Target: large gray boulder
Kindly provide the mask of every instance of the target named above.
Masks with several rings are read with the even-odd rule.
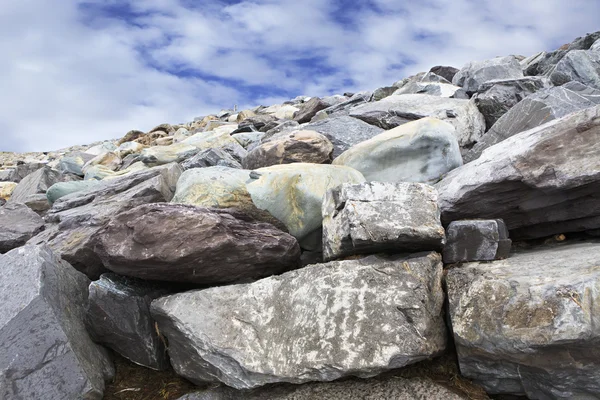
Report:
[[[25,163],[14,166],[6,169],[0,170],[0,182],[6,181],[11,182],[19,183],[23,178],[45,166],[46,165],[42,163],[33,162],[31,163]]]
[[[318,112],[329,107],[328,103],[322,100],[317,97],[313,97],[308,101],[302,104],[299,111],[295,113],[293,119],[299,123],[306,123],[310,121],[315,115]]]
[[[452,80],[453,84],[461,87],[469,93],[477,92],[482,84],[493,80],[504,79],[518,79],[524,77],[521,66],[518,59],[512,55],[505,57],[498,57],[482,61],[469,62],[459,71],[455,75]]]
[[[505,393],[526,395],[529,399],[600,399],[600,333],[596,320],[600,312],[600,271],[597,264],[600,254],[600,243],[580,243],[522,251],[505,260],[481,263],[468,263],[448,271],[447,282],[450,315],[461,372],[465,377],[481,385],[490,393]]]
[[[118,214],[95,235],[93,248],[105,267],[118,274],[152,280],[205,284],[218,284],[259,278],[284,272],[297,267],[300,259],[300,249],[295,238],[266,223],[256,221],[242,213],[231,210],[203,208],[185,204],[159,203],[146,204]]]
[[[97,279],[105,270],[93,249],[91,241],[105,223],[118,213],[146,203],[171,201],[177,180],[182,172],[180,167],[174,163],[137,172],[106,181],[88,190],[70,194],[61,198],[56,201],[46,215],[47,226],[45,231],[34,237],[29,241],[35,244],[46,243],[59,255],[79,270],[85,273],[92,279]]]
[[[187,159],[180,164],[183,169],[186,170],[196,168],[203,168],[215,166],[219,166],[233,168],[242,168],[241,164],[227,152],[218,148],[209,148],[211,149],[202,150],[192,157]]]
[[[583,221],[589,221],[591,225],[587,229],[599,227],[600,206],[597,196],[600,179],[600,105],[567,116],[544,125],[516,135],[485,150],[480,158],[452,171],[436,185],[439,195],[439,203],[442,213],[442,221],[445,225],[455,220],[479,218],[492,219],[503,218],[513,238],[527,238],[548,236],[553,234],[586,229],[580,227]]]
[[[461,147],[467,147],[478,141],[485,131],[485,119],[471,100],[445,98],[423,94],[405,94],[403,95],[393,95],[379,101],[366,104],[355,108],[350,112],[350,116],[360,119],[366,122],[380,127],[384,129],[391,129],[405,123],[427,117],[433,117],[447,122],[455,126],[455,135]]]
[[[89,280],[46,247],[27,245],[0,256],[0,270],[2,274],[0,281],[0,375],[0,399],[45,399],[52,400],[75,399],[103,399],[104,381],[114,377],[113,366],[105,350],[92,342],[86,331],[83,321],[88,293]]]
[[[135,363],[156,370],[163,370],[169,367],[164,338],[160,337],[150,313],[150,303],[157,298],[171,293],[169,290],[161,285],[111,273],[106,273],[89,285],[89,297],[85,317],[85,325],[90,335],[94,341],[110,348]]]
[[[518,79],[490,81],[481,85],[477,93],[473,98],[479,110],[483,115],[486,121],[486,126],[489,130],[498,119],[524,98],[546,87],[547,84],[545,79],[538,77],[526,77]]]
[[[398,127],[375,136],[352,147],[334,160],[332,164],[351,167],[361,172],[367,181],[396,182],[413,182],[432,183],[436,182],[446,173],[462,165],[462,160],[458,143],[455,136],[455,128],[448,123],[434,118],[424,118]]]
[[[238,389],[250,388],[276,382],[304,383],[310,381],[329,381],[346,376],[370,377],[389,369],[397,368],[435,356],[444,349],[446,341],[442,310],[444,295],[441,287],[442,267],[440,255],[433,253],[421,253],[407,257],[384,258],[373,256],[361,259],[317,264],[245,285],[236,285],[182,293],[161,298],[153,302],[151,309],[162,333],[167,337],[172,365],[178,374],[198,384],[208,381],[219,381]]]
[[[62,181],[62,175],[57,171],[49,167],[45,166],[30,174],[23,178],[14,190],[11,196],[10,202],[25,204],[35,211],[42,211],[46,210],[50,207],[45,194],[48,189],[55,183]]]
[[[576,81],[600,90],[600,52],[581,50],[574,50],[568,52],[556,65],[550,73],[549,76],[553,84],[558,86],[571,81]]]
[[[314,117],[311,120],[311,122],[315,122],[329,117],[334,117],[347,115],[352,109],[358,106],[369,102],[372,96],[372,92],[367,91],[357,93],[353,94],[350,98],[346,100],[333,105],[327,108],[316,113]]]
[[[52,185],[46,192],[46,197],[49,203],[52,204],[60,198],[72,193],[78,192],[85,191],[92,188],[97,186],[100,182],[94,178],[90,180],[75,181],[63,182],[58,182]]]
[[[449,66],[435,66],[431,68],[429,72],[433,73],[446,79],[447,81],[452,82],[452,81],[454,77],[459,71],[459,69]]]
[[[518,103],[502,116],[496,122],[474,147],[463,156],[466,163],[480,156],[483,150],[516,134],[536,127],[558,118],[565,116],[574,112],[600,104],[600,90],[594,89],[577,82],[570,82],[560,87],[553,87],[540,90],[530,95]]]
[[[40,216],[25,205],[20,203],[13,203],[9,203],[0,208],[0,253],[4,253],[17,247],[23,246],[30,238],[38,234],[44,227],[44,221]]]
[[[372,182],[357,184],[343,184],[328,191],[323,202],[323,254],[325,261],[356,254],[387,252],[400,253],[405,252],[441,250],[444,244],[445,232],[440,222],[440,213],[437,203],[437,192],[432,186],[418,183],[393,183]]]

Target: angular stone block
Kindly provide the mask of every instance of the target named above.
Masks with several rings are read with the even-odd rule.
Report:
[[[454,221],[449,224],[446,235],[446,244],[443,251],[443,259],[444,263],[451,263],[475,261],[488,261],[499,259],[507,258],[509,254],[512,242],[508,237],[508,231],[504,223],[500,218],[496,220],[470,220]]]

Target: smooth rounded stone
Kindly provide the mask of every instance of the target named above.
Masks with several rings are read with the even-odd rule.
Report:
[[[355,378],[337,382],[319,382],[300,385],[284,384],[249,390],[238,390],[224,386],[182,396],[177,400],[328,400],[413,400],[417,399],[426,400],[468,400],[469,397],[458,394],[428,378],[406,378],[398,376],[390,376],[385,378],[363,379]]]
[[[442,213],[442,223],[447,224],[453,221],[465,219],[503,219],[513,239],[544,237],[560,233],[599,228],[600,211],[597,194],[600,175],[600,105],[571,114],[538,127],[515,135],[485,150],[480,158],[452,171],[436,185],[439,195],[439,203]]]
[[[426,117],[433,117],[448,122],[456,128],[454,133],[461,147],[469,147],[480,139],[485,131],[485,119],[473,102],[468,100],[445,98],[423,94],[405,94],[390,96],[382,100],[356,107],[350,112],[350,116],[385,129],[392,129],[403,124]]]
[[[600,246],[599,242],[568,244],[564,244],[518,252],[506,260],[468,263],[449,270],[446,278],[450,313],[461,374],[479,384],[490,394],[503,393],[520,394],[532,399],[594,399],[600,397],[600,359],[599,352],[600,334],[595,320],[600,313],[600,272],[598,265]]]
[[[243,110],[239,112],[237,116],[237,122],[240,123],[245,120],[252,117],[256,116],[256,114],[254,111],[250,110]]]
[[[398,368],[438,355],[446,347],[446,335],[442,312],[444,293],[441,286],[442,266],[440,254],[421,253],[405,257],[385,257],[371,256],[360,259],[317,264],[249,284],[226,286],[177,294],[155,300],[150,307],[161,332],[168,338],[171,363],[178,374],[197,384],[218,381],[238,389],[252,388],[275,382],[303,383],[310,381],[330,381],[346,376],[371,377],[390,369]]]
[[[329,107],[329,104],[317,97],[314,97],[300,105],[300,109],[294,115],[293,119],[301,124],[309,122],[315,115],[318,112]]]
[[[219,148],[231,154],[237,161],[241,161],[247,152],[239,143],[238,141],[231,137],[230,133],[226,131],[213,131],[211,132],[204,132],[198,133],[188,138],[181,142],[195,147],[201,150],[205,150],[211,148]]]
[[[217,284],[243,281],[285,272],[298,266],[300,257],[300,249],[296,240],[290,235],[279,230],[271,224],[257,221],[238,211],[199,207],[185,204],[157,203],[142,205],[117,215],[95,236],[94,250],[102,260],[105,267],[118,274],[153,280],[202,284]]]
[[[116,152],[106,152],[96,156],[85,164],[82,168],[84,175],[90,167],[97,165],[101,165],[108,168],[113,171],[118,170],[122,163],[122,160]]]
[[[11,198],[11,196],[18,184],[14,182],[0,182],[0,199],[7,201]]]
[[[25,245],[26,242],[44,229],[44,221],[37,213],[33,211],[27,206],[23,204],[9,202],[0,208],[0,253],[4,253],[21,246]]]
[[[351,168],[342,166],[296,163],[272,166],[258,169],[250,173],[250,179],[247,183],[246,187],[255,206],[260,209],[265,210],[284,224],[291,235],[297,238],[304,250],[315,250],[315,246],[303,242],[322,227],[322,217],[321,208],[323,199],[327,190],[343,183],[360,183],[366,181],[361,173]]]
[[[60,198],[72,193],[84,191],[97,186],[100,182],[96,180],[84,180],[82,181],[58,182],[53,185],[47,190],[46,195],[49,203],[52,204]]]
[[[249,132],[239,133],[231,135],[234,139],[238,141],[240,145],[246,149],[248,149],[256,144],[260,144],[262,137],[266,134],[263,132],[259,132],[253,131],[255,132]]]
[[[87,330],[94,341],[112,349],[124,357],[137,364],[156,370],[168,369],[169,365],[164,339],[160,337],[150,313],[150,304],[154,299],[172,293],[169,289],[162,285],[111,273],[106,273],[101,276],[99,280],[91,282],[89,286],[89,297],[85,317],[85,323]]]
[[[452,82],[452,81],[454,77],[459,71],[459,69],[449,66],[435,66],[431,68],[429,72],[433,73],[444,78],[450,82]]]
[[[301,130],[288,133],[284,132],[275,135],[269,141],[262,144],[250,151],[242,161],[243,168],[248,169],[253,169],[271,166],[280,164],[301,163],[312,163],[317,164],[330,163],[332,159],[333,147],[332,143],[324,136],[315,131],[305,130]]]
[[[502,141],[516,134],[539,126],[577,111],[600,104],[600,90],[594,89],[577,82],[570,82],[560,87],[554,87],[542,89],[520,101],[501,117],[471,150],[464,155],[465,162],[469,162],[479,157],[485,149]]]
[[[82,168],[83,168],[84,164],[95,157],[91,154],[80,152],[73,152],[75,153],[70,153],[60,158],[56,169],[62,173],[68,173],[83,177],[84,175]]]
[[[442,253],[444,263],[452,263],[478,261],[487,261],[508,258],[511,248],[511,242],[505,223],[500,219],[494,220],[469,220],[453,221],[448,225],[446,233],[446,243]]]
[[[102,165],[94,165],[87,168],[84,177],[84,181],[96,180],[96,181],[105,179],[114,176],[118,173],[109,168]]]
[[[110,141],[106,141],[99,144],[97,145],[89,148],[84,152],[93,156],[98,156],[104,153],[109,152],[113,152],[117,150],[117,146],[113,143]]]
[[[467,63],[464,67],[460,69],[452,79],[452,83],[463,88],[468,92],[474,93],[478,91],[480,86],[485,83],[493,80],[502,79],[518,79],[524,77],[522,69],[518,59],[513,56],[508,56],[504,57],[498,57],[482,61],[476,61]]]
[[[600,52],[583,50],[572,50],[567,53],[556,65],[549,75],[550,80],[554,85],[559,86],[571,81],[576,81],[600,90]]]
[[[302,129],[307,130],[315,131],[323,135],[329,139],[334,146],[333,157],[335,158],[352,146],[361,142],[369,139],[383,132],[383,129],[369,124],[358,119],[347,116],[340,116],[328,118],[324,120],[303,125]]]
[[[141,144],[136,142],[125,142],[121,144],[120,144],[116,151],[120,158],[122,158],[122,159],[128,155],[133,154],[139,154],[146,147]]]
[[[491,128],[497,120],[519,102],[528,96],[546,87],[547,87],[546,80],[539,77],[525,77],[520,79],[508,80],[500,80],[492,81],[482,84],[473,99],[479,110],[483,115],[486,121],[487,130]]]
[[[26,204],[35,211],[43,211],[48,209],[49,207],[45,194],[49,187],[63,179],[59,172],[48,167],[43,167],[23,178],[14,190],[11,196],[10,202]]]
[[[148,133],[152,133],[155,132],[160,131],[164,132],[168,134],[171,134],[175,132],[175,130],[173,126],[167,123],[162,123],[164,124],[160,124],[149,130]]]
[[[227,152],[218,148],[212,148],[200,151],[197,154],[181,163],[181,167],[185,170],[196,168],[202,168],[218,166],[241,169],[242,167],[240,163]]]
[[[103,399],[104,381],[114,378],[114,369],[107,352],[100,346],[93,343],[86,331],[83,321],[88,294],[87,289],[90,282],[85,276],[74,269],[45,246],[26,245],[0,256],[0,269],[2,276],[0,283],[0,391],[1,399]]]
[[[152,166],[167,164],[173,162],[181,162],[195,155],[200,150],[196,147],[182,142],[166,146],[160,146],[145,148],[140,155],[140,161],[147,165]]]
[[[174,163],[131,173],[114,179],[103,181],[96,186],[87,190],[69,194],[55,201],[45,218],[47,222],[45,231],[32,238],[29,243],[35,244],[46,243],[61,257],[92,279],[96,279],[106,271],[101,261],[93,250],[92,240],[110,219],[121,211],[128,210],[141,204],[156,202],[167,202],[171,200],[178,179],[182,171],[178,164]]]
[[[358,184],[343,184],[327,191],[322,205],[323,221],[323,255],[325,261],[352,255],[383,252],[404,253],[419,251],[442,250],[445,240],[445,232],[440,221],[440,213],[437,203],[437,191],[431,186],[419,183],[396,183],[370,182]]]
[[[274,114],[274,116],[278,119],[285,119],[290,120],[294,119],[294,114],[300,110],[300,109],[294,106],[290,105],[282,105]]]
[[[185,128],[181,128],[177,130],[173,136],[173,143],[178,143],[186,139],[187,138],[193,134],[187,129]]]
[[[344,165],[355,169],[361,172],[367,181],[396,182],[413,182],[432,183],[436,182],[446,173],[462,165],[462,160],[459,147],[454,134],[454,126],[434,118],[424,118],[398,127],[380,134],[366,141],[359,143],[343,153],[333,161],[333,165]]]

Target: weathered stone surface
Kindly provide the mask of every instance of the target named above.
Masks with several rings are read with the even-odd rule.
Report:
[[[98,180],[85,180],[81,181],[59,182],[53,185],[47,190],[46,195],[49,203],[52,204],[60,198],[72,193],[83,191],[87,190],[96,186],[100,183]]]
[[[600,52],[581,50],[571,50],[558,62],[549,75],[550,79],[554,85],[561,85],[571,81],[576,81],[600,90]]]
[[[577,230],[577,226],[583,220],[597,218],[600,214],[600,205],[596,199],[600,177],[600,105],[567,116],[509,138],[485,150],[480,158],[450,172],[437,186],[443,224],[456,220],[479,218],[490,219],[503,218],[513,238],[540,237]]]
[[[445,232],[440,222],[440,212],[438,207],[436,190],[431,186],[418,183],[393,183],[372,182],[357,184],[343,184],[328,191],[325,196],[322,209],[323,217],[323,255],[325,261],[356,254],[364,254],[390,251],[394,253],[406,253],[418,251],[442,250],[445,238]]]
[[[106,222],[115,215],[122,211],[130,209],[141,204],[170,201],[173,195],[177,181],[182,171],[178,164],[168,164],[102,182],[97,186],[88,190],[72,193],[57,200],[47,214],[46,219],[49,224],[45,231],[30,240],[33,244],[46,243],[59,255],[78,269],[93,279],[97,279],[101,273],[106,272],[101,261],[93,250],[92,239]]]
[[[354,168],[363,174],[367,181],[396,182],[414,182],[433,183],[438,181],[447,172],[462,165],[462,160],[459,147],[454,134],[454,127],[448,123],[432,118],[424,118],[398,127],[380,134],[366,141],[359,143],[343,153],[333,161],[333,165],[343,165]]]
[[[562,86],[543,89],[527,97],[513,107],[498,120],[473,148],[464,155],[464,161],[468,162],[480,156],[483,150],[516,134],[536,127],[558,118],[565,116],[574,112],[600,104],[600,91],[586,86],[577,82],[570,82]]]
[[[582,243],[520,252],[505,260],[481,263],[468,263],[448,271],[447,281],[450,314],[462,375],[480,384],[490,393],[524,394],[532,399],[594,399],[600,397],[600,360],[599,351],[600,335],[596,321],[600,311],[600,274],[598,267],[600,243]]]
[[[42,211],[48,209],[49,207],[45,194],[49,187],[62,180],[59,172],[48,167],[43,167],[22,179],[11,195],[11,202],[26,204],[35,211]]]
[[[544,78],[534,77],[526,77],[518,79],[490,81],[481,85],[477,93],[473,98],[476,105],[485,118],[487,129],[490,129],[497,120],[519,102],[528,96],[542,89],[547,86]]]
[[[218,148],[212,148],[210,149],[202,150],[192,157],[187,159],[181,163],[181,167],[185,170],[196,168],[203,168],[215,166],[219,166],[233,168],[242,168],[241,164],[227,152]]]
[[[398,368],[436,355],[444,349],[446,340],[442,312],[444,295],[441,286],[442,269],[441,258],[437,253],[422,253],[403,258],[370,256],[359,260],[338,261],[310,266],[278,276],[263,279],[252,284],[228,286],[178,294],[161,298],[152,303],[151,309],[161,331],[168,339],[172,365],[177,373],[193,382],[218,381],[239,389],[255,387],[276,382],[302,383],[309,381],[329,381],[348,375],[370,377],[389,369]]]
[[[247,118],[240,121],[236,130],[236,131],[240,131],[246,128],[250,128],[251,131],[258,131],[265,132],[264,128],[272,122],[277,120],[273,115],[265,114],[260,115],[256,115]]]
[[[385,87],[381,87],[375,90],[372,95],[371,101],[377,101],[389,96],[393,94],[397,89],[395,86],[389,86]]]
[[[446,243],[442,253],[444,263],[452,263],[476,261],[488,261],[507,258],[511,249],[511,241],[508,237],[508,231],[503,221],[499,219],[497,220],[468,220],[454,221],[449,224],[446,235]]]
[[[367,91],[363,91],[352,95],[349,99],[336,104],[318,112],[312,119],[311,122],[315,122],[329,117],[336,116],[341,116],[348,115],[350,111],[355,107],[368,102],[372,98],[372,93]]]
[[[108,168],[113,171],[118,170],[121,165],[122,161],[116,152],[106,152],[96,156],[90,160],[86,162],[82,168],[83,173],[85,174],[88,168],[93,167],[91,166],[101,165]]]
[[[23,178],[45,166],[45,163],[40,163],[35,162],[29,163],[20,164],[8,169],[0,170],[0,182],[5,181],[19,183]]]
[[[340,382],[321,382],[298,385],[287,384],[249,390],[238,390],[223,386],[218,388],[185,395],[177,400],[327,400],[458,400],[467,400],[469,397],[458,394],[427,378],[404,378],[397,375],[384,378],[374,379],[353,379]]]
[[[122,159],[128,155],[133,154],[139,154],[145,148],[142,144],[135,142],[125,142],[121,144],[120,144],[116,151],[120,158]]]
[[[278,119],[286,119],[291,120],[293,119],[296,112],[300,109],[291,105],[282,105],[274,114],[274,116]]]
[[[117,145],[120,145],[126,142],[134,141],[135,140],[144,137],[146,134],[144,132],[137,130],[131,130],[122,138],[117,142]]]
[[[150,302],[171,292],[160,285],[133,278],[125,277],[110,273],[106,273],[89,285],[89,297],[85,317],[85,325],[91,337],[94,341],[110,348],[133,362],[143,366],[157,370],[163,370],[169,366],[164,339],[158,336],[154,321],[150,314]]]
[[[93,156],[97,156],[107,152],[112,152],[116,150],[118,148],[115,144],[110,141],[105,141],[101,143],[100,143],[85,150],[85,154],[86,153]]]
[[[342,166],[296,163],[267,167],[252,171],[246,187],[255,206],[268,212],[286,226],[291,235],[297,238],[304,250],[315,250],[315,244],[308,241],[322,226],[322,216],[321,209],[323,198],[327,190],[343,183],[358,183],[366,181],[361,173],[351,168]],[[321,236],[319,231],[317,236]]]
[[[449,66],[436,66],[431,68],[429,72],[431,72],[444,78],[450,82],[452,82],[452,81],[454,77],[459,71],[459,69]]]
[[[284,121],[280,121],[277,125],[270,129],[266,131],[265,135],[261,138],[261,140],[265,140],[271,137],[277,133],[282,132],[288,130],[294,130],[299,126],[298,122],[291,120],[286,120]]]
[[[257,221],[237,211],[205,208],[184,204],[144,204],[117,215],[95,236],[94,249],[106,268],[123,275],[153,280],[207,284],[225,283],[258,278],[287,271],[297,267],[300,257],[300,248],[294,238],[269,224]]]
[[[524,77],[519,61],[515,56],[508,56],[506,57],[499,57],[483,61],[469,62],[453,77],[452,84],[463,87],[468,92],[474,93],[479,90],[480,85],[492,80],[503,79],[518,79]]]
[[[147,165],[154,166],[166,164],[173,162],[181,162],[195,155],[199,151],[197,147],[183,143],[178,143],[165,146],[157,146],[143,149],[140,155],[140,160]]]
[[[0,199],[5,200],[3,201],[8,201],[10,198],[17,185],[17,183],[13,182],[0,182]]]
[[[317,97],[314,97],[301,105],[299,111],[295,113],[293,119],[299,123],[306,123],[310,121],[314,117],[317,112],[329,107],[329,104],[328,104]]]
[[[255,147],[255,145],[260,144],[261,140],[266,134],[262,132],[256,132],[246,132],[234,134],[231,136],[236,140],[237,140],[242,147],[249,150]]]
[[[333,146],[331,142],[324,136],[315,131],[307,130],[298,130],[300,131],[284,132],[275,135],[268,141],[251,150],[242,161],[243,168],[248,169],[253,169],[271,166],[272,165],[296,163],[313,163],[317,164],[328,163],[332,161]]]
[[[459,90],[463,90],[458,86],[453,85],[444,78],[431,72],[424,74],[418,74],[397,83],[398,88],[394,93],[395,95],[406,94],[426,94],[443,97],[451,97]]]
[[[238,142],[238,141],[231,137],[230,133],[226,131],[211,131],[207,132],[200,132],[182,141],[181,143],[190,145],[202,150],[213,148],[217,148],[226,151],[234,157],[237,161],[241,161],[247,152]]]
[[[590,48],[589,50],[592,51],[600,52],[600,39],[599,39],[594,42],[594,43]]]
[[[29,239],[39,233],[44,227],[44,221],[39,215],[23,204],[10,202],[0,208],[0,253],[4,253],[17,247],[23,246]]]
[[[114,370],[106,351],[91,341],[83,325],[84,307],[87,299],[89,280],[55,255],[45,246],[33,246],[27,245],[0,256],[0,270],[2,274],[0,281],[0,385],[0,399],[46,399],[51,400],[74,399],[102,399],[104,388],[104,380],[112,378]]]
[[[485,120],[473,102],[466,100],[445,98],[422,94],[406,94],[391,96],[379,101],[356,107],[350,112],[351,116],[385,129],[391,129],[405,123],[427,117],[431,117],[446,121],[456,128],[455,135],[461,147],[469,146],[478,141],[485,131]]]
[[[64,156],[59,160],[57,168],[59,172],[64,173],[69,173],[80,176],[84,175],[82,168],[83,168],[84,164],[94,158],[94,155],[88,153],[80,152],[74,152]]]

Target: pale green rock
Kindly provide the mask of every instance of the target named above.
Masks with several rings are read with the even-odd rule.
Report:
[[[46,196],[50,204],[52,204],[60,198],[72,193],[79,192],[87,190],[96,186],[100,183],[98,180],[85,180],[81,181],[59,182],[51,186],[46,192]]]
[[[182,142],[173,144],[166,146],[157,146],[144,149],[140,155],[140,161],[147,165],[152,166],[162,165],[174,162],[180,162],[192,156],[199,151],[196,147],[186,143]]]
[[[83,180],[101,180],[111,176],[117,174],[109,168],[102,165],[93,165],[87,169]]]

